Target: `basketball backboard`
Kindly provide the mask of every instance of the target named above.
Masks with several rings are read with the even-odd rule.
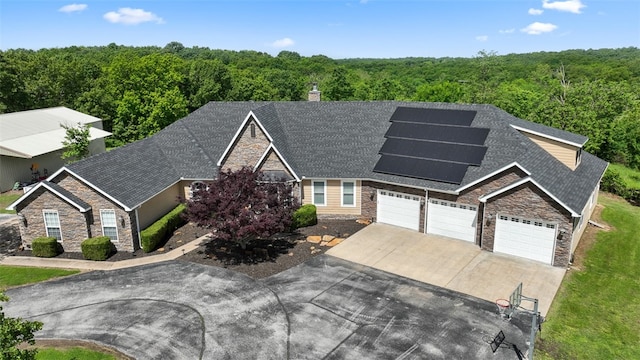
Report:
[[[510,296],[509,300],[512,309],[515,309],[519,307],[521,303],[522,299],[522,288],[523,284],[521,282],[515,289]]]

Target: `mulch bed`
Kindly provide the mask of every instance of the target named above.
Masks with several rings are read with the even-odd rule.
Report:
[[[247,250],[240,249],[235,243],[216,239],[206,241],[197,249],[180,257],[179,260],[226,268],[243,273],[257,279],[270,276],[300,264],[311,258],[327,251],[330,247],[306,241],[307,236],[313,235],[318,236],[329,235],[340,238],[345,238],[353,234],[366,226],[353,220],[338,220],[320,219],[317,225],[299,229],[295,232],[286,234],[278,234],[269,239],[257,240],[247,246]],[[119,261],[139,257],[144,257],[158,255],[179,247],[208,233],[207,229],[202,229],[190,222],[175,231],[173,235],[155,251],[148,253],[138,250],[134,253],[122,252],[116,253],[105,261]],[[64,252],[56,258],[83,259],[82,253],[76,252]],[[31,251],[27,250],[13,252],[14,256],[32,256]]]

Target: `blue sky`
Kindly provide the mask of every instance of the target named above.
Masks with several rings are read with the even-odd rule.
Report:
[[[0,5],[0,50],[23,48],[31,49],[115,44],[138,46],[150,45],[163,46],[172,41],[178,41],[188,47],[195,46],[232,50],[255,50],[275,55],[284,50],[294,51],[306,56],[322,54],[334,58],[469,57],[475,56],[480,50],[493,51],[501,54],[597,48],[640,47],[640,0],[509,0],[468,0],[464,1],[426,0],[279,0],[218,0],[180,1],[176,0],[114,1],[1,0]]]

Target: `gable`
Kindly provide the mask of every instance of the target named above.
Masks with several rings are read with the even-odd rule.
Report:
[[[223,171],[230,170],[234,171],[246,166],[255,167],[268,149],[271,142],[266,133],[251,113],[230,144],[226,152],[221,159],[219,165]]]
[[[288,167],[283,161],[276,151],[274,147],[269,147],[263,157],[256,166],[254,170],[262,171],[266,175],[271,178],[280,178],[284,177],[286,180],[290,180],[294,178],[294,176]]]

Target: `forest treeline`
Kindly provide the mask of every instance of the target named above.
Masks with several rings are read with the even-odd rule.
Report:
[[[640,48],[561,51],[503,55],[482,51],[472,58],[332,59],[322,55],[304,57],[295,52],[283,51],[276,56],[254,51],[234,51],[185,46],[175,41],[162,47],[130,47],[113,44],[97,47],[73,47],[37,50],[12,49],[0,52],[0,113],[59,106],[65,106],[103,119],[105,128],[113,133],[108,145],[116,146],[147,137],[210,101],[264,100],[273,101],[305,101],[313,83],[317,83],[324,100],[399,100],[493,104],[515,116],[588,136],[587,150],[608,161],[621,163],[634,168],[640,168]]]

